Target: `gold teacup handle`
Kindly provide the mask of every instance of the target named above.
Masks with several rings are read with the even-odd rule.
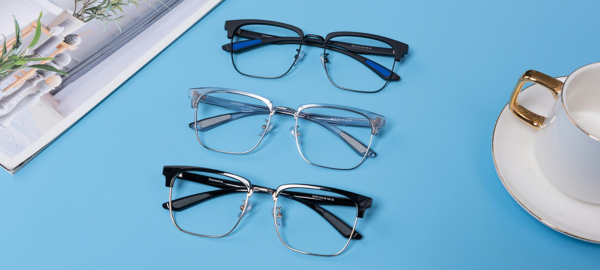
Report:
[[[561,91],[563,84],[564,83],[550,76],[534,70],[527,70],[521,77],[517,83],[510,99],[509,106],[510,110],[518,117],[522,120],[536,129],[541,127],[546,117],[537,114],[527,109],[519,104],[517,99],[524,84],[530,82],[540,84],[551,91],[556,100]]]

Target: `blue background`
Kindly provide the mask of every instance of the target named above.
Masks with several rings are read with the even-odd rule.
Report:
[[[496,173],[491,156],[491,140],[494,124],[520,74],[530,68],[561,77],[588,63],[599,61],[600,2],[596,1],[368,1],[336,1],[226,0],[164,51],[15,176],[0,173],[0,269],[212,269],[216,268],[261,269],[303,269],[307,268],[356,269],[533,268],[537,269],[600,268],[600,246],[576,240],[555,232],[530,216],[507,194]],[[258,184],[272,187],[293,182],[327,185],[374,197],[374,204],[357,226],[365,239],[353,242],[344,254],[331,258],[307,256],[289,250],[279,242],[270,215],[272,200],[267,196],[252,196],[256,208],[233,235],[220,239],[199,238],[177,231],[161,204],[169,197],[161,173],[163,165],[196,165],[229,171],[243,176]],[[186,125],[194,119],[186,89],[199,86],[216,86],[233,88],[263,95],[279,105],[293,107],[308,103],[335,103],[367,109],[386,116],[388,121],[383,134],[376,138],[378,156],[352,171],[343,172],[313,167],[302,160],[287,129],[293,124],[289,118],[278,117],[279,127],[253,154],[237,156],[204,150]],[[273,81],[240,76],[233,68],[228,54],[219,47],[228,41],[223,27],[225,19],[270,19],[298,26],[306,32],[321,35],[342,30],[374,33],[409,43],[410,53],[397,71],[403,79],[372,95],[339,90],[330,84],[319,61],[320,49],[306,48],[307,57],[289,76]]]

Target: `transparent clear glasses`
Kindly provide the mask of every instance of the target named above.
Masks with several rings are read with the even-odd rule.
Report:
[[[274,189],[253,185],[244,178],[230,173],[206,168],[183,166],[164,166],[163,173],[166,178],[166,186],[170,188],[169,201],[163,204],[163,208],[169,210],[172,221],[179,230],[194,235],[208,237],[222,237],[231,233],[252,208],[251,197],[254,193],[271,194],[274,204],[271,213],[278,236],[284,245],[294,251],[310,255],[325,256],[336,256],[347,248],[351,240],[359,240],[363,237],[356,229],[359,218],[363,218],[366,209],[371,207],[372,199],[358,194],[338,189],[314,185],[298,184],[286,184]]]
[[[189,93],[195,113],[194,122],[190,123],[189,127],[196,131],[196,136],[199,143],[208,149],[219,152],[235,154],[243,154],[254,150],[267,135],[276,126],[271,119],[276,114],[295,117],[295,124],[289,128],[291,136],[295,139],[297,147],[304,160],[311,164],[322,167],[345,170],[357,168],[367,158],[374,158],[378,155],[371,149],[373,139],[385,125],[385,117],[371,112],[345,106],[324,104],[310,104],[301,106],[296,109],[286,107],[274,106],[270,100],[254,94],[240,91],[220,88],[192,88]]]
[[[234,68],[240,73],[247,76],[272,79],[281,77],[289,73],[304,57],[302,46],[319,47],[325,49],[321,55],[321,62],[331,83],[340,88],[346,90],[371,93],[380,91],[391,81],[399,81],[401,77],[394,72],[395,65],[408,53],[408,45],[392,39],[372,34],[355,32],[333,32],[324,37],[318,35],[306,34],[297,27],[279,22],[260,20],[231,20],[224,23],[230,43],[223,45],[222,49],[231,53],[231,57]]]

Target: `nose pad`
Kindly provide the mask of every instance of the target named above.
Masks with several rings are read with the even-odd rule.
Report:
[[[305,55],[305,53],[304,52],[299,50],[298,48],[297,51],[298,52],[294,57],[296,58],[295,62],[293,66],[297,66],[296,65],[301,62]]]
[[[320,59],[323,67],[324,67],[325,70],[328,70],[327,63],[329,63],[329,59],[326,57],[330,54],[326,53],[321,53],[320,55]]]
[[[252,208],[252,204],[250,201],[247,205],[247,207],[244,207],[245,203],[246,204],[245,200],[241,200],[244,202],[240,207],[241,212],[236,216],[239,218],[240,218],[245,214],[249,212]]]
[[[261,126],[261,127],[263,130],[257,135],[260,137],[264,136],[265,134],[271,130],[272,130],[273,126],[273,124],[268,122],[270,121],[267,119],[265,119],[265,122],[268,123],[268,127],[267,124]]]
[[[291,128],[290,126],[290,131],[293,138],[294,136],[294,139],[297,139],[299,145],[301,145],[302,144],[300,138],[300,131],[296,132],[297,129],[299,129],[299,125],[298,127],[297,125],[295,129],[293,125]]]
[[[271,212],[274,217],[275,215],[275,221],[277,225],[278,226],[282,226],[282,217],[281,208],[283,207],[277,207],[277,214],[274,213],[275,209],[273,207],[271,211]]]

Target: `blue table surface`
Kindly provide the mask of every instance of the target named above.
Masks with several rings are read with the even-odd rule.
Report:
[[[307,269],[435,269],[458,268],[485,269],[527,268],[544,269],[598,269],[600,265],[600,245],[580,241],[553,231],[526,213],[510,196],[498,178],[491,155],[491,140],[494,124],[521,73],[532,68],[556,77],[566,75],[584,64],[600,61],[600,2],[596,1],[383,1],[328,1],[226,0],[165,50],[15,176],[0,173],[0,269]],[[372,197],[375,203],[358,225],[364,239],[353,242],[344,254],[331,258],[308,256],[290,251],[278,241],[270,213],[272,202],[268,197],[255,197],[255,209],[233,235],[219,239],[196,237],[177,231],[161,204],[169,198],[162,174],[162,165],[193,165],[225,170],[243,176],[260,185],[274,187],[286,183],[306,183],[337,187]],[[194,118],[186,89],[201,86],[226,87],[258,93],[283,106],[295,107],[308,103],[333,103],[362,108],[387,116],[387,126],[377,142],[378,157],[351,171],[336,171],[311,166],[302,160],[284,122],[254,154],[230,155],[208,151],[199,145],[187,124]],[[268,19],[296,25],[308,33],[324,35],[334,31],[360,31],[391,37],[411,45],[409,55],[397,70],[404,79],[373,95],[341,91],[329,83],[319,61],[320,49],[306,48],[307,57],[289,76],[273,81],[240,76],[232,67],[229,54],[219,48],[228,41],[223,27],[225,19]]]

